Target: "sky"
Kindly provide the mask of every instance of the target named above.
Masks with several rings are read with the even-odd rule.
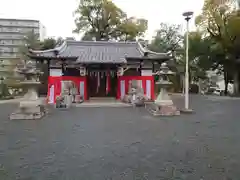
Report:
[[[79,0],[0,0],[1,3],[0,8],[0,18],[12,18],[33,19],[40,20],[42,24],[46,27],[47,36],[52,37],[70,37],[74,36],[78,39],[80,37],[73,35],[72,31],[74,28],[74,20],[73,13],[77,6]],[[202,12],[201,10],[204,0],[113,0],[113,2],[130,16],[148,19],[148,30],[146,34],[146,38],[149,39],[153,36],[156,30],[161,22],[179,24],[184,28],[186,24],[183,17],[182,18],[182,13],[186,11],[193,11],[195,16]],[[191,22],[190,28],[194,29],[194,18]]]

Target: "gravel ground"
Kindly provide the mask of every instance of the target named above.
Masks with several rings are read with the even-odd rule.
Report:
[[[8,116],[17,105],[11,104],[0,104],[0,180],[119,180],[233,180],[240,180],[240,133],[239,129],[240,125],[239,114],[240,100],[225,99],[210,97],[193,96],[191,104],[196,114],[173,117],[152,117],[142,108],[111,108],[107,107],[101,108],[74,108],[67,110],[52,110],[50,114],[41,121],[8,121]],[[176,98],[176,103],[181,105],[182,98]]]

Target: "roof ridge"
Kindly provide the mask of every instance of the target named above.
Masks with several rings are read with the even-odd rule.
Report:
[[[66,40],[67,44],[75,44],[73,45],[80,44],[84,44],[86,45],[87,43],[92,44],[96,44],[94,45],[101,44],[115,44],[119,45],[124,44],[124,45],[128,44],[131,45],[139,43],[136,41],[117,41],[119,42],[111,41],[82,41],[70,40]]]
[[[65,41],[59,46],[57,46],[52,49],[42,50],[37,50],[29,49],[29,52],[34,53],[38,53],[51,52],[58,51],[56,52],[61,52],[64,48],[65,46],[66,48],[66,44],[67,45]]]
[[[23,18],[18,18],[20,19],[14,18],[0,18],[0,20],[5,21],[25,21],[38,22],[39,24],[40,20],[34,19],[29,19],[25,18],[27,19]]]
[[[140,52],[144,53],[142,54],[146,53],[154,55],[169,55],[172,53],[170,52],[165,52],[167,53],[163,52],[155,52],[150,50],[146,47],[142,47],[144,46],[139,42],[138,43]]]
[[[72,45],[76,45],[93,46],[91,45],[97,46],[111,44],[113,46],[122,45],[126,46],[127,45],[134,45],[139,46],[137,41],[120,42],[106,41],[83,41],[69,40],[65,40],[60,46],[56,46],[56,47],[52,49],[42,50],[37,50],[29,49],[29,52],[36,54],[43,53],[54,52],[58,52],[56,53],[60,54],[68,47],[66,46]]]

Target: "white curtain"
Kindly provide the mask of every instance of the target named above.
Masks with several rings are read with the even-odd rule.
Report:
[[[49,93],[49,103],[52,104],[54,103],[54,86],[53,84],[50,88]]]
[[[121,80],[120,83],[120,95],[121,99],[123,99],[125,95],[125,80]]]
[[[146,95],[150,100],[151,98],[151,80],[147,80],[146,83]]]
[[[85,95],[84,88],[85,90],[84,86],[84,82],[81,81],[80,84],[79,88],[80,94],[84,99],[84,93]]]

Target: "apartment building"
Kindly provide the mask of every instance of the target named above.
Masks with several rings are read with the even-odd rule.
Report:
[[[0,17],[0,72],[0,76],[5,76],[9,73],[11,73],[11,69],[12,69],[19,59],[19,55],[18,51],[20,46],[24,44],[24,37],[27,33],[32,32],[33,32],[39,36],[40,40],[43,40],[46,36],[46,30],[44,26],[37,20],[12,19],[1,19]]]

